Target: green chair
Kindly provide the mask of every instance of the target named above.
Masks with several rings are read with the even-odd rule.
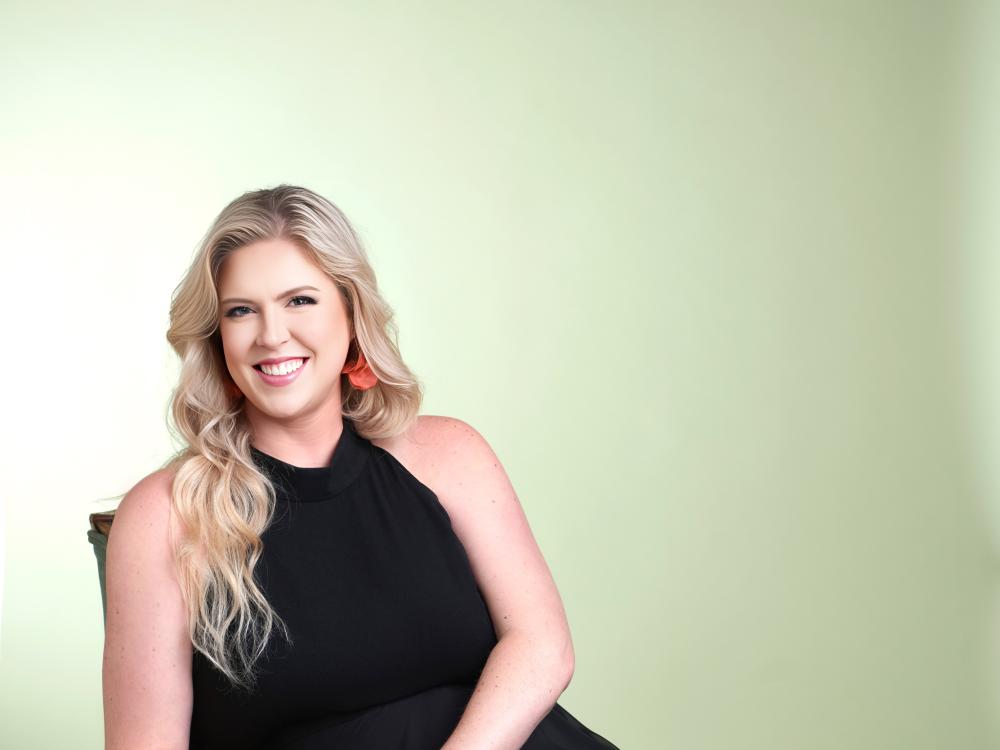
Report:
[[[102,607],[106,624],[107,602],[105,575],[106,552],[108,539],[115,512],[113,511],[91,513],[89,517],[90,529],[87,533],[89,542],[92,544],[97,561],[102,600]]]

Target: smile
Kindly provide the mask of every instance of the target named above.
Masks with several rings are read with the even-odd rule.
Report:
[[[302,371],[310,358],[295,359],[287,360],[277,365],[254,365],[255,370],[263,381],[269,385],[280,386],[286,385],[294,381]]]

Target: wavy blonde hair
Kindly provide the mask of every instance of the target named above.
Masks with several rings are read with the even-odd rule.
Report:
[[[175,469],[171,499],[171,545],[179,582],[188,610],[188,626],[192,644],[235,686],[250,690],[256,683],[255,664],[265,650],[275,627],[291,642],[287,627],[270,605],[252,576],[263,549],[261,535],[272,520],[277,495],[268,477],[257,468],[250,454],[250,433],[244,410],[245,398],[226,386],[232,383],[224,358],[220,333],[219,274],[225,260],[238,249],[255,241],[283,238],[305,249],[337,285],[344,299],[354,337],[347,359],[352,362],[360,349],[379,381],[374,387],[360,391],[342,374],[342,411],[364,438],[371,439],[401,434],[416,420],[424,389],[401,359],[392,309],[381,296],[365,250],[347,218],[334,204],[306,188],[286,184],[245,193],[225,207],[208,230],[185,276],[173,292],[167,339],[181,360],[180,380],[172,395],[168,411],[184,445],[164,466]]]

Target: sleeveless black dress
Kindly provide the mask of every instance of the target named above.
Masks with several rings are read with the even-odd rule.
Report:
[[[191,750],[438,750],[454,730],[497,638],[487,608],[475,580],[465,550],[435,494],[386,451],[359,435],[345,416],[344,429],[327,468],[293,467],[252,447],[253,460],[274,480],[278,500],[273,523],[263,534],[264,553],[253,573],[262,591],[289,629],[291,644],[275,629],[257,668],[260,676],[252,694],[231,687],[211,662],[195,650],[192,667],[194,698],[190,737]],[[614,745],[587,728],[556,703],[522,747],[531,750],[617,750]]]

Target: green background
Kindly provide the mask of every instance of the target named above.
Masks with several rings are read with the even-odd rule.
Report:
[[[55,3],[34,1],[0,5],[0,199],[4,368],[2,618],[0,622],[0,745],[6,748],[103,748],[101,677],[103,630],[96,564],[86,537],[87,517],[161,464],[171,449],[164,413],[178,363],[164,340],[170,295],[214,215],[243,191],[290,181],[333,199],[357,225],[399,324],[402,354],[428,388],[423,413],[457,416],[483,432],[505,464],[561,591],[574,635],[577,673],[559,703],[623,749],[995,748],[1000,734],[1000,603],[996,560],[1000,534],[999,259],[1000,129],[1000,12],[995,4],[891,2],[268,3]]]

